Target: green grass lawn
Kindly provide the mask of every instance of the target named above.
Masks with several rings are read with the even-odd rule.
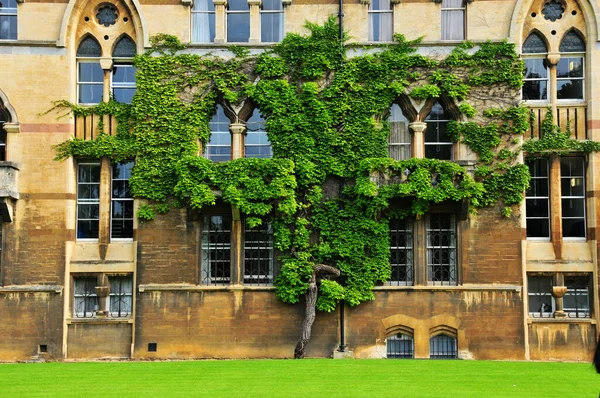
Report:
[[[312,359],[306,360],[189,361],[183,362],[128,362],[0,364],[0,397],[82,397],[166,397],[170,396],[245,397],[529,397],[583,397],[598,398],[600,390],[600,378],[588,363],[543,363],[521,362],[401,360],[345,360]]]

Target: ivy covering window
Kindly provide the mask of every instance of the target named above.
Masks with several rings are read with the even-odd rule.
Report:
[[[231,215],[208,215],[203,217],[202,230],[202,280],[203,284],[214,285],[227,285],[230,283],[231,275]]]
[[[77,53],[77,75],[78,97],[78,102],[82,104],[97,104],[101,102],[103,97],[104,73],[100,64],[100,58],[102,54],[100,45],[92,36],[88,36],[83,39],[78,48]]]
[[[111,238],[116,239],[129,239],[133,238],[133,226],[134,208],[133,210],[134,201],[131,195],[129,181],[134,164],[134,162],[120,162],[113,165],[112,172],[112,186],[111,209]]]
[[[215,10],[213,0],[196,0],[191,12],[192,18],[192,37],[191,41],[194,43],[210,43],[214,42],[215,34]]]
[[[454,215],[444,214],[430,214],[427,219],[427,263],[428,281],[433,284],[450,285],[457,285],[457,263],[456,240],[456,225]]]
[[[583,158],[568,158],[560,158],[561,178],[561,200],[562,220],[563,238],[586,238],[585,207],[585,167]]]
[[[78,167],[77,192],[77,239],[98,239],[99,223],[100,211],[99,213],[100,199],[100,164],[96,163],[80,163]]]
[[[412,285],[414,280],[413,259],[413,222],[409,219],[392,219],[390,222],[390,253],[391,275],[389,284],[394,285]]]
[[[136,81],[135,76],[136,70],[132,63],[132,59],[136,54],[136,46],[132,39],[124,35],[117,43],[113,52],[114,63],[111,82],[111,91],[113,96],[116,101],[124,103],[130,103],[136,91]]]
[[[585,44],[581,37],[576,33],[571,31],[566,34],[561,42],[559,49],[561,56],[560,60],[557,67],[557,99],[584,100],[584,66]]]
[[[411,135],[409,129],[409,121],[404,115],[399,105],[393,104],[390,110],[390,116],[389,120],[390,126],[390,134],[388,138],[388,149],[390,157],[395,160],[403,160],[411,158]]]
[[[245,139],[245,157],[250,158],[272,158],[272,149],[266,130],[266,121],[260,114],[259,110],[255,109],[253,113],[247,122],[247,133]]]
[[[131,316],[132,312],[133,284],[133,279],[131,275],[126,276],[111,276],[110,278],[109,310],[111,317],[126,317]]]
[[[264,220],[261,225],[251,228],[245,221],[244,232],[244,284],[269,285],[273,284],[273,267],[274,263],[273,246],[273,229],[270,221]]]
[[[544,41],[537,33],[531,33],[524,43],[522,52],[525,56],[523,60],[525,65],[524,76],[524,83],[522,91],[522,96],[523,100],[548,100],[548,86],[549,76],[547,63],[546,59],[548,50]]]
[[[427,126],[425,133],[425,157],[427,158],[445,160],[451,160],[453,157],[453,143],[447,132],[447,125],[451,118],[450,116],[446,114],[442,106],[437,101],[433,106],[429,114],[425,119]]]
[[[393,14],[391,2],[390,0],[371,0],[368,13],[369,33],[369,41],[375,42],[392,41],[393,29]]]
[[[442,18],[441,27],[442,32],[441,37],[442,40],[465,40],[466,36],[465,32],[466,28],[465,17],[466,11],[465,0],[442,0],[441,9],[441,14]]]
[[[282,1],[280,0],[262,0],[261,19],[261,42],[267,43],[272,42],[279,42],[283,39],[284,33],[284,17]]]
[[[2,0],[0,3],[0,40],[17,40],[17,4],[16,0]]]
[[[225,114],[223,107],[221,105],[217,105],[216,112],[213,116],[210,122],[211,136],[206,149],[205,156],[212,161],[219,162],[231,160],[231,135],[229,128],[230,121]]]
[[[550,215],[549,192],[549,172],[547,159],[528,159],[526,163],[529,169],[531,177],[529,188],[526,192],[526,232],[528,238],[550,238]]]
[[[247,0],[228,0],[227,17],[227,42],[248,42],[250,35],[250,12]]]

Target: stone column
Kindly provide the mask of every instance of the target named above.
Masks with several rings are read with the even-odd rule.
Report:
[[[107,274],[101,274],[98,276],[97,285],[95,290],[98,300],[99,307],[96,313],[96,318],[103,318],[108,316],[107,299],[110,293],[110,284],[106,275]]]
[[[566,313],[564,311],[563,298],[567,291],[567,288],[564,284],[564,275],[561,273],[556,273],[553,278],[553,282],[552,293],[555,299],[555,304],[556,308],[554,314],[554,318],[562,318],[566,317]]]
[[[547,59],[549,66],[549,85],[548,89],[549,93],[549,99],[555,123],[557,123],[558,118],[557,105],[557,84],[556,77],[557,75],[556,66],[560,60],[560,53],[552,52],[547,54]]]
[[[426,122],[421,122],[417,121],[409,124],[409,128],[413,130],[412,151],[412,158],[425,158],[424,149],[424,132],[427,126]]]
[[[249,43],[253,44],[260,43],[261,39],[260,13],[260,9],[262,1],[260,0],[248,0],[248,4],[250,9],[250,30]]]
[[[215,34],[214,43],[221,44],[226,42],[226,12],[227,0],[213,0],[215,8]]]
[[[100,188],[100,203],[99,210],[100,208],[99,221],[99,236],[98,240],[99,248],[99,255],[102,260],[105,260],[108,245],[110,241],[111,197],[111,177],[112,167],[108,158],[104,157],[101,161]]]
[[[246,130],[245,124],[239,123],[231,123],[230,126],[230,131],[232,135],[232,148],[231,146],[232,154],[232,159],[244,158],[243,134]]]
[[[113,60],[109,57],[104,57],[100,59],[100,65],[104,72],[103,81],[103,102],[107,104],[110,100],[111,94],[111,77],[113,65]],[[103,131],[109,135],[111,131],[107,131],[108,126],[110,126],[110,119],[111,115],[105,114],[107,115],[102,115],[103,125]],[[92,131],[96,130],[96,126],[92,126]],[[97,132],[100,133],[100,131]]]
[[[562,259],[562,220],[561,195],[560,158],[555,154],[550,157],[550,173],[549,178],[550,196],[549,200],[550,208],[550,225],[551,231],[550,235],[556,259]]]

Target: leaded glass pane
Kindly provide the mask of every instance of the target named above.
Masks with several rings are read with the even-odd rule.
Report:
[[[102,52],[101,47],[97,40],[90,36],[87,36],[80,44],[77,51],[77,57],[102,57]]]
[[[544,6],[542,10],[542,14],[543,14],[545,19],[554,22],[558,19],[561,19],[564,13],[565,9],[561,1],[555,0],[549,0]]]
[[[133,58],[137,52],[135,43],[129,36],[123,36],[117,43],[113,51],[113,57],[122,58]]]
[[[566,34],[561,42],[559,49],[560,52],[585,52],[586,48],[585,44],[581,37],[574,31],[571,31]]]
[[[544,41],[541,36],[536,33],[531,33],[525,41],[523,45],[522,53],[526,54],[537,53],[547,53],[547,47]]]
[[[98,23],[107,27],[115,24],[118,16],[116,8],[111,5],[107,4],[100,7],[97,12],[96,17]]]

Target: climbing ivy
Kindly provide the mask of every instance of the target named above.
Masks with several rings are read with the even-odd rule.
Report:
[[[376,52],[347,57],[334,18],[322,25],[308,24],[311,36],[288,34],[281,43],[255,57],[242,47],[228,47],[233,56],[227,59],[178,52],[184,47],[170,35],[154,37],[152,50],[135,57],[137,90],[130,107],[112,102],[85,109],[63,101],[55,106],[70,109],[75,116],[94,113],[117,115],[119,126],[116,136],[102,135],[94,141],[72,139],[57,146],[57,160],[72,156],[89,158],[136,159],[130,182],[133,196],[149,200],[138,209],[137,217],[148,221],[172,207],[205,208],[221,201],[237,207],[250,225],[258,225],[266,215],[272,215],[275,247],[280,253],[281,272],[276,281],[276,293],[283,302],[294,303],[307,291],[314,264],[330,264],[342,271],[343,281],[322,280],[317,308],[331,312],[342,298],[352,306],[373,298],[372,287],[390,278],[388,220],[393,217],[422,216],[434,203],[469,201],[473,209],[498,203],[508,206],[519,203],[530,178],[526,167],[515,163],[514,139],[527,130],[529,114],[517,105],[523,65],[510,43],[461,44],[443,61],[415,53],[420,40],[410,41],[396,34],[396,43]],[[457,163],[431,159],[390,160],[386,151],[390,126],[385,120],[391,104],[401,95],[423,104],[435,98],[462,102],[454,112],[472,119],[467,123],[453,122],[448,127],[453,140],[462,141],[480,156],[474,177]],[[274,159],[241,159],[216,164],[198,155],[210,139],[209,123],[218,102],[237,112],[247,103],[257,106],[264,116]],[[481,86],[499,88],[509,104],[502,109],[478,109],[472,91]],[[509,206],[502,213],[511,215]]]

